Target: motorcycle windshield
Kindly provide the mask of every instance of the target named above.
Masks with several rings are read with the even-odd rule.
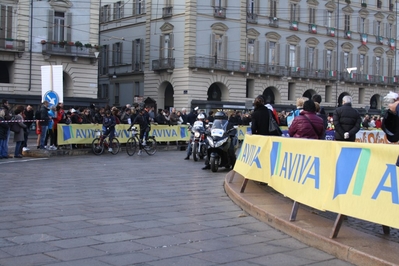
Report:
[[[211,135],[214,137],[223,137],[224,134],[227,128],[228,122],[228,120],[215,120],[213,123],[211,130]]]

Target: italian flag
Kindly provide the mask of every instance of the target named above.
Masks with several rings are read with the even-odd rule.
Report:
[[[398,78],[395,76],[396,77],[392,77],[392,79],[393,83],[394,83],[398,82]]]
[[[335,71],[329,71],[329,75],[332,77],[333,77],[337,76],[335,75]]]
[[[299,72],[300,70],[300,68],[299,67],[295,67],[294,70],[295,72]]]
[[[380,78],[381,82],[385,82],[385,76],[380,76]]]
[[[355,76],[355,74],[351,72],[349,75],[349,76],[352,80]]]
[[[366,75],[366,80],[369,81],[371,80],[371,76],[370,75]]]

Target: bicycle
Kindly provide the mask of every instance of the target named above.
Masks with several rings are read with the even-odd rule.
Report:
[[[110,144],[108,140],[107,142],[107,137],[109,141],[109,134],[107,135],[103,135],[103,131],[101,130],[95,130],[95,135],[97,137],[93,140],[92,145],[92,150],[95,155],[101,155],[104,151],[105,148],[112,148],[112,151],[109,152],[114,155],[115,155],[119,152],[120,148],[120,144],[118,139],[114,137],[111,142]]]
[[[126,145],[126,150],[128,155],[131,156],[135,153],[139,145],[138,143],[140,142],[139,136],[139,132],[138,132],[136,127],[134,126],[130,129],[131,133],[131,137],[127,140]],[[146,140],[144,145],[143,143],[144,151],[150,156],[155,154],[157,150],[157,144],[156,140],[154,136],[149,136],[147,140]],[[145,140],[145,136],[144,135],[143,141]]]

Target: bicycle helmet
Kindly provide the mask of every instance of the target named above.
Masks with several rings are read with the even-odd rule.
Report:
[[[221,111],[217,111],[214,117],[214,119],[228,120],[226,119],[228,119],[227,115],[223,112]]]
[[[203,115],[202,113],[198,115],[197,118],[198,120],[203,119],[201,120],[205,119],[204,113]]]

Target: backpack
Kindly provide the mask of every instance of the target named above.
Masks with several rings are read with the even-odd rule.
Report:
[[[389,110],[387,110],[384,114],[381,127],[382,129],[385,133],[386,134],[386,138],[391,142],[395,142],[399,141],[399,116],[398,116],[394,114]]]
[[[292,122],[296,116],[299,116],[301,110],[299,109],[295,109],[297,110],[292,110],[287,117],[287,124],[288,128],[291,126]]]

